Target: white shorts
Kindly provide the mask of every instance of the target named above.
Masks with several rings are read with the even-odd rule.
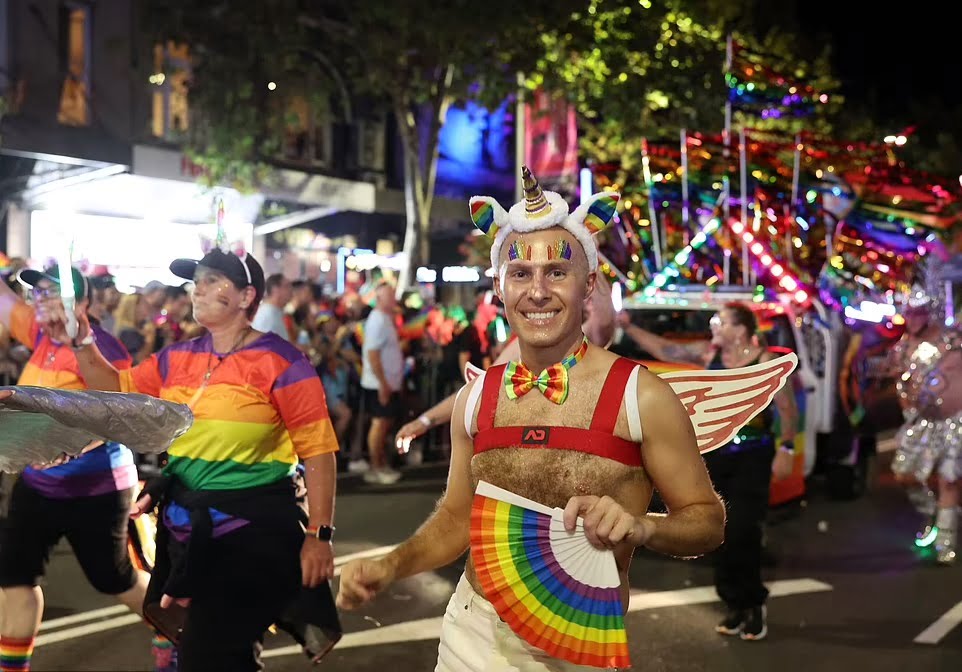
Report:
[[[438,661],[434,672],[588,672],[597,672],[599,668],[577,665],[551,657],[543,651],[530,645],[520,638],[500,619],[492,605],[472,588],[463,573],[449,602],[444,617],[440,640]]]

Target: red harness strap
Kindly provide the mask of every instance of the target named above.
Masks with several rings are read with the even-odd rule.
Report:
[[[610,368],[597,402],[590,429],[610,434],[614,434],[628,379],[632,371],[638,365],[631,360],[620,356]]]
[[[613,433],[621,407],[627,379],[636,363],[621,357],[612,365],[602,389],[590,429],[559,426],[512,426],[494,427],[494,420],[503,379],[505,365],[494,366],[486,372],[477,421],[478,431],[474,438],[474,454],[497,448],[550,448],[562,450],[573,450],[611,459],[629,466],[642,466],[639,444],[617,437]]]

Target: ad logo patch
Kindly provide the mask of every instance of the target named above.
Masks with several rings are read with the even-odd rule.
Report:
[[[521,431],[521,445],[547,445],[550,433],[550,427],[542,426],[540,427],[523,427]]]

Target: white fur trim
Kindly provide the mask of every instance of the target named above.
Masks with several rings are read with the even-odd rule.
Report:
[[[547,215],[537,218],[527,218],[523,200],[513,205],[508,213],[507,223],[500,228],[492,244],[490,258],[492,268],[499,269],[500,254],[504,243],[509,234],[513,232],[524,233],[556,227],[563,228],[573,235],[582,247],[588,262],[589,272],[594,271],[598,264],[597,248],[591,235],[583,223],[584,216],[587,212],[587,207],[579,220],[569,215],[567,203],[558,193],[549,191],[543,192],[552,208]],[[574,212],[579,212],[580,208]]]

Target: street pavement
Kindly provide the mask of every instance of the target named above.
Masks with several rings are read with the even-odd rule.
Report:
[[[829,501],[816,481],[804,500],[773,510],[767,540],[776,562],[765,574],[773,594],[769,603],[769,639],[752,643],[719,636],[712,630],[722,613],[713,590],[711,568],[705,559],[681,561],[639,550],[631,567],[632,601],[626,623],[634,669],[673,672],[791,672],[871,670],[875,672],[922,670],[934,672],[962,670],[962,567],[936,567],[930,552],[917,550],[911,541],[920,521],[884,465],[885,455],[879,458],[870,491],[856,502]],[[47,607],[34,659],[34,671],[150,671],[149,632],[135,617],[89,587],[67,546],[62,546],[53,554],[46,590]],[[346,636],[318,668],[359,672],[434,670],[441,616],[461,569],[461,562],[441,570],[399,582],[364,610],[341,614]],[[337,553],[340,559],[400,543],[431,511],[443,487],[443,470],[427,466],[409,471],[404,480],[393,486],[364,486],[353,476],[341,480],[337,509]],[[276,672],[306,671],[312,668],[286,635],[267,635],[267,669]]]

